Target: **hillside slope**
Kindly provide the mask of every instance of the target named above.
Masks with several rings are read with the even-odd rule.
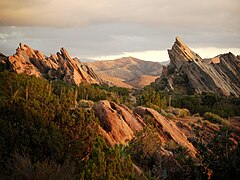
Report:
[[[124,57],[122,58],[113,60],[99,61],[92,62],[86,63],[85,64],[91,67],[98,73],[103,77],[108,77],[108,81],[109,81],[115,85],[117,85],[120,83],[114,79],[111,80],[111,77],[118,78],[120,78],[122,82],[137,88],[146,86],[147,85],[154,81],[155,79],[161,75],[162,69],[163,66],[159,63],[157,62],[145,61],[141,60],[131,57]],[[144,76],[149,77],[146,79],[142,78],[142,76]]]

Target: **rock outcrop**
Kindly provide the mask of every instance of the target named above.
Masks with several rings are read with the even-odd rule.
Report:
[[[163,143],[168,142],[166,141],[172,140],[178,144],[182,146],[187,148],[189,152],[194,158],[197,153],[197,151],[195,148],[187,139],[187,138],[184,133],[180,131],[178,127],[176,126],[175,122],[167,119],[156,111],[150,108],[144,107],[139,106],[133,111],[138,114],[143,118],[148,115],[149,115],[155,120],[157,124],[156,126],[160,135],[160,138]]]
[[[194,93],[200,94],[204,92],[216,93],[222,95],[240,97],[240,59],[232,53],[222,54],[213,58],[209,59],[202,59],[199,55],[194,52],[177,37],[172,49],[168,50],[169,55],[170,59],[170,64],[165,72],[163,70],[163,75],[160,79],[156,80],[156,84],[160,83],[162,89],[171,90],[181,90],[190,91]]]
[[[139,131],[141,131],[145,124],[140,116],[132,112],[130,109],[123,105],[117,105],[116,103],[107,101],[108,100],[102,100],[104,101],[100,101],[93,106],[93,111],[94,109],[95,115],[99,118],[101,126],[102,127],[99,127],[100,134],[104,137],[107,142],[112,145],[115,144],[124,144],[131,140],[135,135],[134,134]]]
[[[62,80],[69,83],[73,84],[78,85],[82,82],[101,84],[105,84],[108,83],[100,78],[93,70],[93,69],[88,66],[83,64],[76,58],[73,59],[69,54],[65,48],[61,48],[59,53],[58,51],[56,55],[51,53],[50,57],[45,56],[41,51],[35,50],[31,48],[27,45],[20,43],[19,47],[16,50],[15,54],[6,58],[1,57],[2,61],[6,64],[8,69],[17,73],[24,73],[38,77],[42,77],[53,80]]]
[[[136,133],[142,131],[146,125],[144,121],[146,115],[150,115],[154,120],[157,125],[159,136],[160,139],[163,144],[171,140],[182,146],[187,148],[191,156],[195,158],[197,151],[192,144],[188,141],[186,136],[182,133],[176,125],[174,121],[169,120],[164,117],[156,111],[150,108],[142,107],[138,107],[133,111],[124,105],[117,105],[116,103],[105,100],[94,104],[93,108],[95,115],[99,118],[100,124],[99,128],[99,132],[105,139],[110,145],[119,144],[125,144],[131,140],[135,137]]]

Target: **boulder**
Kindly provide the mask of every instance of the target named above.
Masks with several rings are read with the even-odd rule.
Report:
[[[156,111],[150,108],[142,107],[138,107],[133,111],[124,105],[117,105],[116,103],[107,101],[106,99],[94,104],[93,109],[94,113],[99,119],[100,123],[99,130],[99,134],[103,136],[106,141],[111,145],[118,144],[126,144],[135,137],[136,133],[142,131],[146,125],[144,121],[145,116],[149,115],[153,118],[156,123],[156,126],[158,130],[159,135],[158,136],[163,144],[171,140],[182,146],[187,148],[191,156],[195,158],[197,151],[191,143],[187,139],[183,132],[177,127],[174,121],[167,119],[160,114]]]
[[[112,145],[115,144],[125,144],[133,138],[135,133],[142,130],[142,129],[145,125],[140,116],[132,112],[130,109],[123,105],[117,105],[116,103],[107,101],[108,100],[103,100],[96,103],[94,104],[93,109],[95,114],[99,119],[101,127],[99,127],[100,133],[105,139],[108,143]]]

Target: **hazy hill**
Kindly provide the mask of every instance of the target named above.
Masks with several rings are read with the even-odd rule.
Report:
[[[159,63],[157,62],[145,61],[131,57],[123,57],[123,58],[112,60],[97,61],[93,62],[85,63],[87,65],[91,67],[102,77],[106,79],[112,83],[117,86],[121,83],[124,87],[130,86],[137,87],[143,87],[151,83],[152,82],[161,75],[162,69],[163,66]],[[114,78],[118,78],[119,81],[118,81]],[[122,82],[126,83],[127,84],[122,84]],[[110,77],[114,77],[113,79]]]

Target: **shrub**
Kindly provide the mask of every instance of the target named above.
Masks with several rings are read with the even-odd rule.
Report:
[[[217,124],[214,124],[208,121],[209,120],[204,120],[203,123],[204,127],[205,126],[211,127],[210,128],[215,130],[219,130],[219,128]]]
[[[171,119],[172,119],[176,118],[174,114],[170,113],[168,113],[162,109],[161,108],[160,114],[165,117]]]
[[[169,142],[168,140],[164,146],[164,148],[168,150],[173,151],[179,147],[179,146],[175,141],[171,140],[169,140]]]
[[[177,127],[181,127],[180,128],[184,127],[184,125],[181,121],[177,121],[176,123]]]
[[[213,123],[215,123],[227,126],[228,125],[227,121],[223,119],[223,118],[218,115],[214,114],[210,112],[206,112],[206,114],[205,112],[203,116],[204,118],[205,119]]]
[[[180,109],[179,113],[179,117],[185,117],[190,115],[190,113],[188,109],[184,108],[182,109]]]
[[[94,104],[94,102],[89,100],[80,100],[78,103],[79,106],[83,108],[92,108]]]
[[[177,108],[169,107],[168,109],[167,107],[167,112],[170,113],[171,113],[177,116],[178,117],[185,117],[190,115],[190,114],[189,110],[185,108],[181,109],[182,108]]]
[[[171,113],[167,113],[165,117],[170,118],[168,119],[173,119],[177,117],[175,115]]]

